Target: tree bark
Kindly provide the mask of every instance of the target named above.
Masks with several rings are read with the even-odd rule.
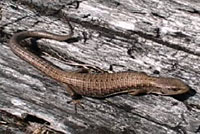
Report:
[[[200,77],[200,47],[199,43],[200,39],[200,2],[196,0],[159,0],[161,1],[147,0],[140,1],[134,0],[110,0],[106,1],[100,0],[90,0],[86,1],[70,0],[20,0],[16,1],[8,0],[2,0],[0,3],[1,12],[0,33],[0,99],[0,132],[5,133],[23,133],[44,132],[54,133],[91,134],[95,133],[100,134],[119,134],[132,134],[167,133],[174,134],[179,133],[187,134],[200,133],[200,85],[199,81]],[[45,39],[31,40],[26,41],[25,43],[36,43],[44,53],[41,53],[43,57],[65,70],[70,71],[78,69],[76,66],[68,65],[65,61],[95,66],[104,70],[116,72],[130,70],[142,72],[155,76],[170,77],[174,77],[182,80],[191,87],[191,91],[183,95],[173,96],[163,96],[150,94],[138,96],[124,95],[119,95],[101,100],[92,98],[84,97],[82,101],[84,109],[80,108],[75,112],[73,104],[66,103],[71,100],[63,85],[48,77],[41,73],[33,67],[13,54],[8,45],[8,41],[13,34],[20,31],[31,30],[43,30],[60,34],[67,34],[69,30],[66,21],[66,17],[73,24],[75,34],[71,40],[63,42]],[[52,54],[55,58],[46,53]]]

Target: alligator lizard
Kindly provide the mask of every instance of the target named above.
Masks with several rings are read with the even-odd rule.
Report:
[[[189,87],[185,83],[178,79],[174,78],[156,77],[150,76],[144,73],[138,72],[128,72],[106,73],[93,74],[89,73],[67,72],[53,65],[31,52],[26,49],[20,44],[23,39],[30,38],[43,38],[52,39],[60,41],[66,40],[72,37],[73,31],[71,24],[69,24],[71,31],[69,35],[58,35],[46,32],[38,31],[26,31],[17,33],[12,36],[9,42],[10,47],[13,52],[18,56],[29,63],[42,72],[52,78],[58,81],[67,85],[67,91],[72,97],[72,98],[78,95],[81,96],[86,96],[98,98],[103,98],[114,95],[124,93],[129,93],[133,95],[144,93],[148,94],[152,93],[164,95],[175,95],[184,93],[188,91]]]

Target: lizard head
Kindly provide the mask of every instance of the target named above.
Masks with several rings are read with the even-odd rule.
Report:
[[[156,78],[152,83],[154,88],[149,92],[152,93],[164,95],[176,95],[185,93],[189,91],[189,87],[182,81],[178,79],[172,78]]]

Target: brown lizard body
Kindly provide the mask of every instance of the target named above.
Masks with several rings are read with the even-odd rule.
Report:
[[[135,95],[143,93],[154,93],[164,95],[173,95],[185,93],[189,90],[189,87],[179,79],[171,78],[158,77],[148,76],[147,74],[139,72],[129,72],[107,73],[94,74],[86,73],[68,72],[64,71],[57,67],[51,64],[38,56],[30,52],[20,45],[20,42],[25,39],[30,37],[37,38],[43,38],[52,39],[60,41],[67,40],[73,35],[73,31],[71,25],[69,24],[72,32],[68,35],[56,35],[51,33],[38,31],[28,32],[30,31],[21,32],[14,34],[10,40],[9,43],[11,50],[18,56],[32,65],[45,74],[58,81],[67,85],[67,89],[68,93],[72,96],[80,95],[101,98],[123,93],[129,93]]]

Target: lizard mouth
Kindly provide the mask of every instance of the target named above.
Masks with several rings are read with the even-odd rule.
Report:
[[[183,94],[189,91],[189,88],[187,87],[183,87],[185,88],[175,88],[165,89],[168,91],[164,92],[166,91],[161,91],[161,94],[164,95],[176,95]]]
[[[152,89],[150,89],[148,93],[150,93],[162,95],[176,95],[183,94],[189,91],[189,87],[188,86],[180,87],[178,87],[174,86],[176,87],[169,86],[171,87],[164,86],[166,87],[160,86],[162,87],[152,87]]]

